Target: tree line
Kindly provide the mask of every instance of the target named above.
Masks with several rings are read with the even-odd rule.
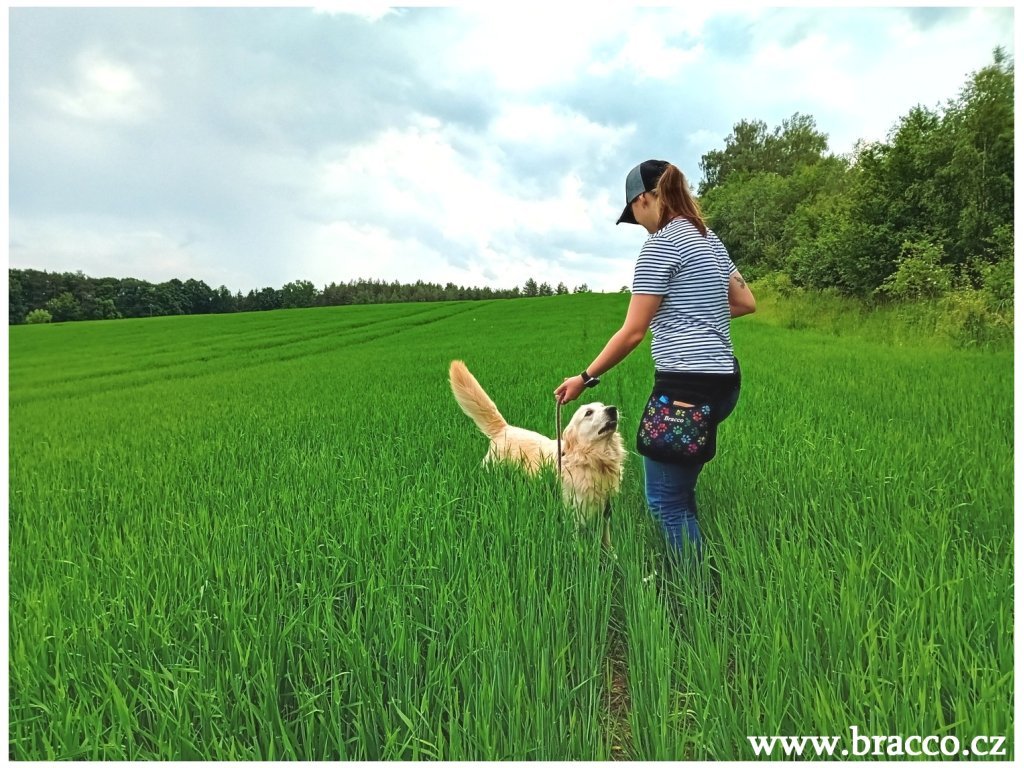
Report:
[[[710,227],[721,237],[745,277],[795,289],[823,289],[871,301],[933,299],[955,291],[969,293],[990,308],[1008,313],[1013,302],[1014,67],[1004,50],[997,47],[991,64],[972,74],[957,96],[937,110],[917,105],[895,123],[885,142],[860,142],[849,156],[826,155],[827,140],[808,115],[796,114],[770,132],[763,121],[738,122],[722,148],[701,157],[703,178],[697,191]]]
[[[1014,66],[1004,49],[996,48],[992,63],[970,76],[958,95],[941,108],[914,107],[896,122],[885,141],[859,143],[849,155],[827,154],[827,139],[809,115],[796,114],[772,130],[761,120],[740,120],[721,148],[703,154],[699,165],[703,175],[697,194],[710,226],[720,236],[746,278],[784,290],[825,290],[869,301],[935,299],[953,294],[985,323],[993,311],[1006,323],[1013,303]],[[50,273],[29,269],[10,269],[9,274],[9,323],[269,310],[283,308],[395,302],[497,299],[565,294],[570,289],[529,279],[522,287],[498,290],[418,282],[411,284],[362,279],[317,288],[306,279],[243,294],[192,279],[154,284],[135,279],[91,278],[79,273]],[[588,292],[586,284],[572,292]]]
[[[342,283],[333,282],[320,290],[306,279],[290,282],[280,288],[266,287],[243,294],[224,287],[212,288],[203,281],[174,279],[157,284],[132,278],[92,278],[80,272],[61,273],[27,269],[9,269],[9,324],[128,318],[193,314],[211,314],[339,305],[498,299],[568,294],[569,290],[562,282],[555,288],[530,278],[523,286],[510,289],[469,288],[451,283],[444,285],[420,281],[410,284],[369,279],[357,279]],[[584,283],[574,289],[575,293],[590,292]]]

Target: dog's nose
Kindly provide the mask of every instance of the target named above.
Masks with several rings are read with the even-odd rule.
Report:
[[[606,407],[606,412],[609,416],[613,418],[617,418],[617,407],[613,406]]]

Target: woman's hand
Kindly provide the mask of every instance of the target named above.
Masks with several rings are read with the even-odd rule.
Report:
[[[644,340],[647,330],[663,299],[662,295],[632,294],[626,317],[622,327],[609,340],[602,351],[586,370],[593,376],[601,376],[621,361]],[[580,396],[585,386],[582,376],[578,375],[567,379],[555,391],[556,398],[560,404],[570,402]]]
[[[566,379],[554,392],[556,399],[559,404],[564,404],[572,401],[579,397],[585,387],[582,376],[577,375]]]

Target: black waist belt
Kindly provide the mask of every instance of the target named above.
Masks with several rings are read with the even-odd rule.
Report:
[[[692,403],[703,402],[715,402],[727,396],[740,386],[741,376],[738,360],[733,358],[734,366],[732,373],[679,372],[663,371],[655,371],[654,388],[656,392],[668,395],[674,399]]]

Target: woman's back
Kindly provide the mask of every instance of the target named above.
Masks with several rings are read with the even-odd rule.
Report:
[[[730,275],[737,270],[720,239],[709,229],[706,238],[691,221],[678,217],[650,236],[642,248],[636,263],[632,293],[662,295],[662,302],[650,325],[653,338],[651,351],[658,371],[731,373],[734,364],[728,295]]]

